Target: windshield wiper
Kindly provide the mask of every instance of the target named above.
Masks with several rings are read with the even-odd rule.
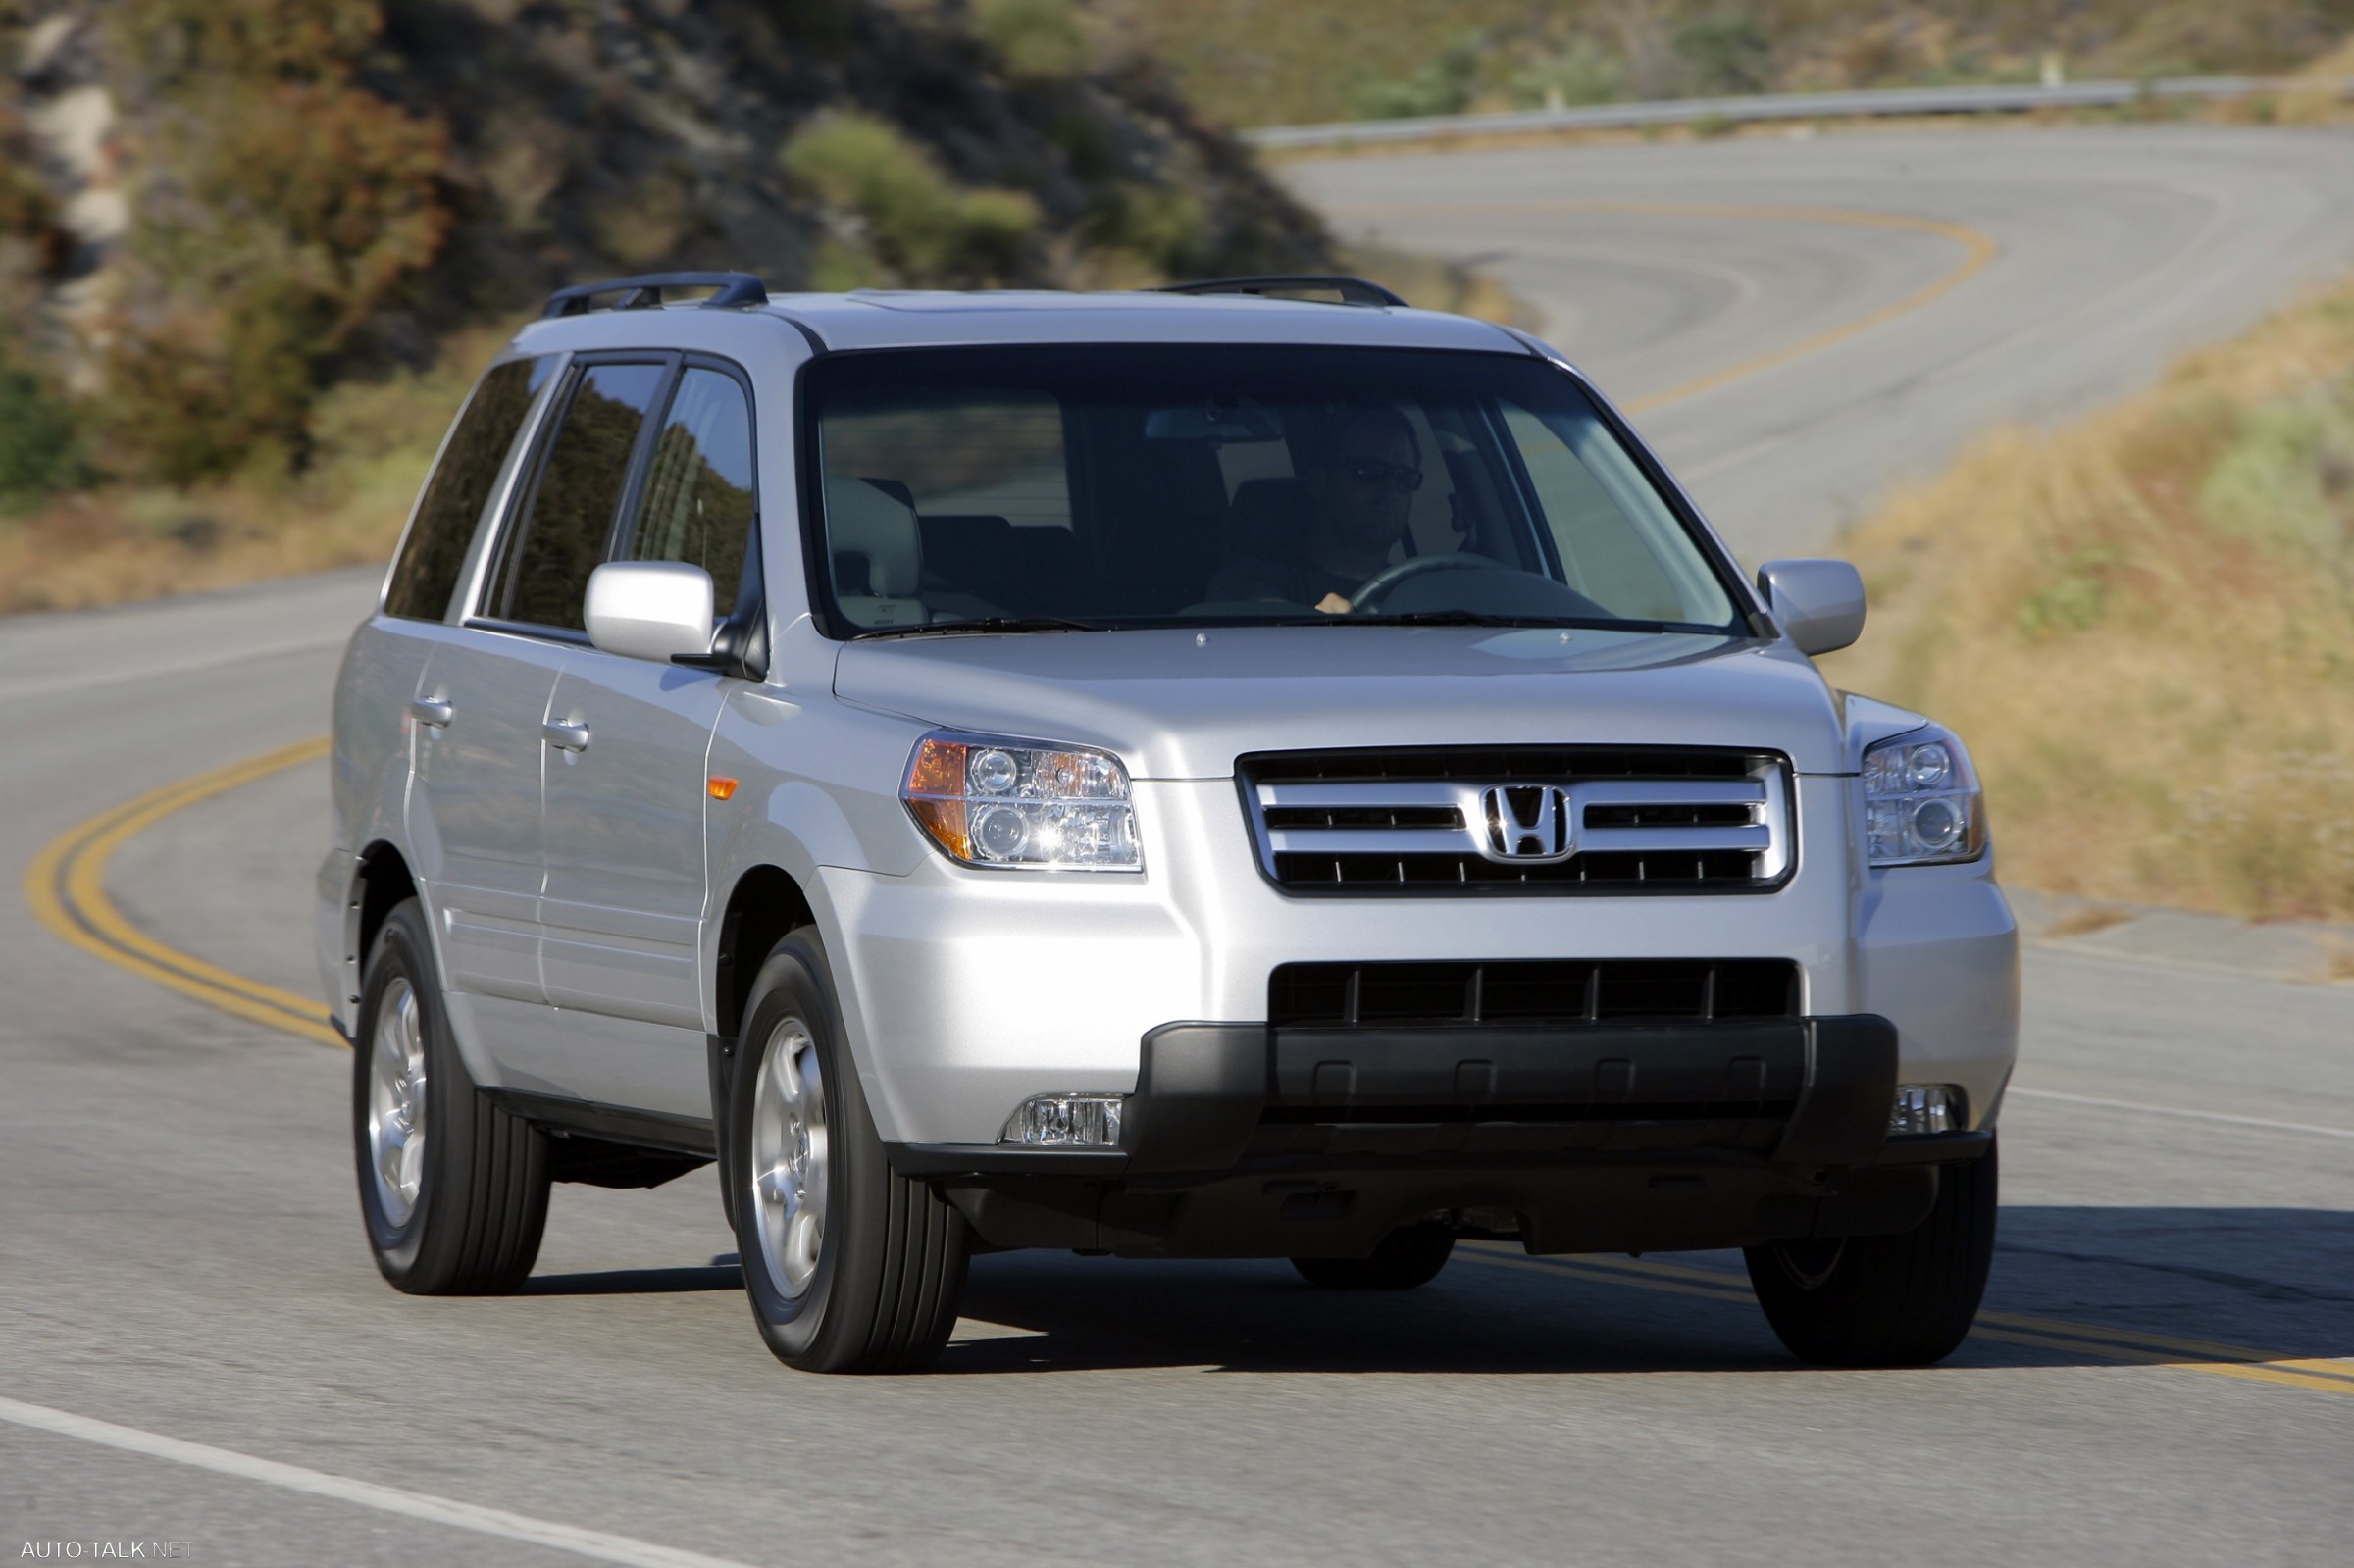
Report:
[[[1336,615],[1323,618],[1322,624],[1545,628],[1550,629],[1662,632],[1723,632],[1721,628],[1636,618],[1603,618],[1566,616],[1529,617],[1453,610],[1390,613]]]
[[[954,621],[864,630],[856,634],[856,640],[967,632],[1099,632],[1107,629],[1100,624],[1050,616],[1006,616],[1000,615]]]
[[[1412,612],[1332,615],[1324,619],[1331,624],[1488,627],[1561,627],[1577,624],[1562,618],[1516,616],[1458,610],[1433,610]]]

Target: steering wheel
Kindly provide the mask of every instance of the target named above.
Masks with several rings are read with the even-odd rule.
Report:
[[[1361,585],[1351,597],[1354,610],[1360,613],[1368,610],[1374,601],[1386,597],[1401,583],[1414,578],[1442,571],[1498,569],[1501,564],[1488,557],[1464,552],[1448,553],[1412,557],[1386,568]]]

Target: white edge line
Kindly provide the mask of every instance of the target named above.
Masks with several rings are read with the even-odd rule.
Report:
[[[498,1538],[535,1544],[631,1568],[747,1568],[740,1563],[620,1536],[528,1517],[507,1511],[346,1478],[119,1425],[43,1406],[0,1397],[0,1422],[77,1439],[239,1479]]]
[[[2157,1105],[2013,1087],[2007,1091],[2010,1095],[2071,1103],[2109,1109],[2348,1139],[2354,1139],[2354,1130]]]
[[[76,692],[136,682],[155,682],[177,676],[285,656],[343,648],[350,640],[351,630],[329,636],[286,641],[179,659],[166,667],[143,667],[125,670],[29,677],[13,681],[0,689],[0,699],[30,698]]]

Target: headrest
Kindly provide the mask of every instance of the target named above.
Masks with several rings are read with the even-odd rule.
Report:
[[[867,592],[880,597],[912,597],[918,592],[923,559],[921,535],[913,508],[865,479],[830,477],[825,483],[826,519],[831,552],[862,554],[868,562]]]
[[[1312,502],[1305,482],[1297,478],[1271,477],[1245,481],[1237,487],[1230,504],[1228,539],[1231,550],[1246,555],[1285,554],[1296,547],[1306,535],[1312,516]]]

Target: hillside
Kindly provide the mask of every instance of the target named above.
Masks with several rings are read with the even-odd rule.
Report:
[[[2351,0],[1095,0],[1160,59],[1203,112],[1237,126],[1463,112],[1478,109],[1767,91],[2036,79],[2049,54],[2071,77],[2290,71],[2354,33]]]
[[[369,558],[384,550],[448,411],[498,335],[554,285],[668,267],[748,269],[782,288],[873,285],[1137,285],[1178,275],[1330,267],[1324,231],[1114,29],[1059,0],[0,0],[0,609],[88,602]]]
[[[1841,545],[1866,572],[1875,625],[1859,645],[1824,661],[1833,682],[1935,713],[1970,739],[1984,780],[2005,881],[2098,899],[2193,907],[2261,918],[2354,918],[2354,843],[2332,787],[2354,746],[2354,282],[2341,283],[2235,339],[2187,358],[2152,390],[2053,430],[2000,430],[1978,440],[1943,474],[1895,493]]]
[[[979,0],[975,6],[906,7],[866,0],[603,0],[563,6],[477,0],[0,0],[0,50],[20,63],[0,111],[0,297],[20,330],[8,356],[20,375],[41,368],[118,440],[108,457],[175,481],[232,472],[264,455],[300,461],[314,394],[352,374],[428,364],[440,337],[584,277],[673,267],[746,267],[785,286],[868,282],[1057,283],[1318,263],[1322,232],[1145,62],[1093,34],[1057,0]]]

